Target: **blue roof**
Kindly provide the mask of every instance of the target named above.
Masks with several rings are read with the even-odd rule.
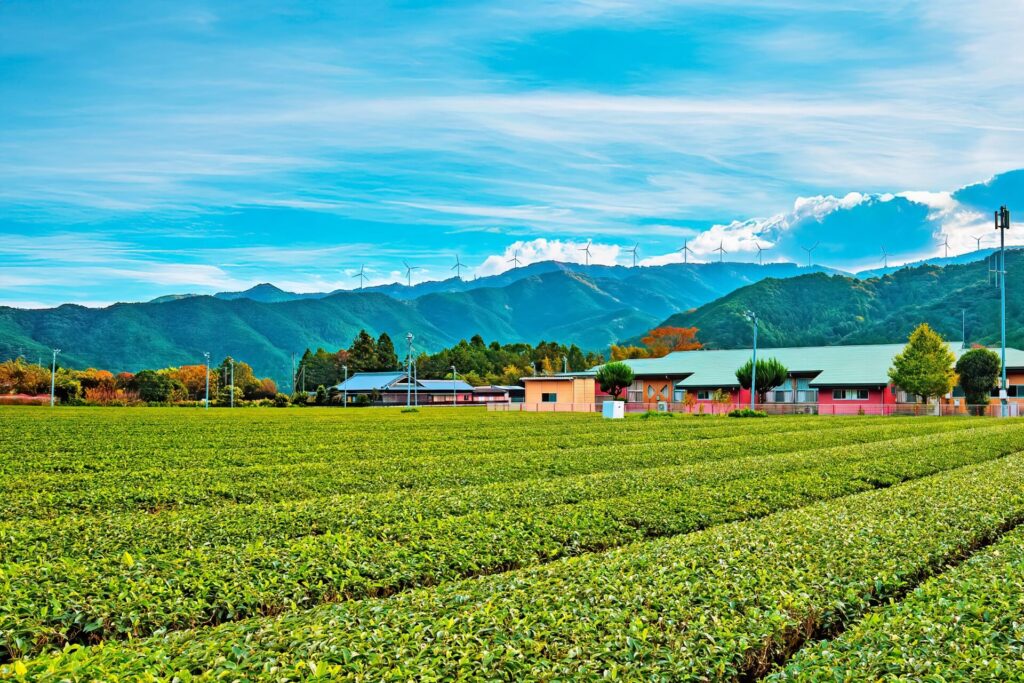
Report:
[[[437,380],[421,379],[417,381],[418,386],[422,389],[434,391],[451,391],[455,390],[462,391],[471,391],[473,387],[462,380],[455,381],[451,380]],[[402,382],[399,388],[406,388],[405,382]]]
[[[355,374],[345,381],[333,387],[339,391],[348,391],[352,392],[365,391],[380,391],[389,388],[392,384],[405,379],[407,373],[401,372],[365,372]]]

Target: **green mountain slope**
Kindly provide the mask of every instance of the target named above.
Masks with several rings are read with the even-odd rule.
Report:
[[[209,296],[163,297],[156,302],[114,305],[100,310],[70,305],[44,310],[23,310],[0,307],[0,357],[48,355],[53,346],[63,349],[61,362],[72,367],[97,366],[119,371],[201,362],[205,350],[216,360],[230,354],[252,364],[257,373],[285,380],[290,373],[290,353],[320,346],[330,349],[346,347],[362,327],[374,334],[387,331],[396,340],[413,331],[419,350],[435,350],[476,334],[505,342],[553,340],[596,351],[623,337],[645,331],[672,312],[703,304],[746,283],[770,276],[781,277],[808,271],[791,264],[679,264],[634,268],[547,263],[471,283],[447,281],[419,289],[426,294],[406,299],[371,290],[318,295],[296,295],[265,284],[245,291]]]
[[[960,340],[964,310],[968,341],[990,344],[999,342],[999,290],[990,283],[987,262],[982,262],[942,267],[930,265],[905,269],[881,277],[862,280],[838,275],[813,274],[784,280],[770,279],[745,287],[697,309],[669,317],[663,324],[699,327],[699,338],[711,348],[739,348],[751,344],[751,326],[742,313],[748,310],[756,311],[760,319],[759,344],[765,346],[799,346],[824,344],[891,343],[905,341],[911,330],[921,322],[927,322],[949,339]],[[1010,251],[1007,255],[1007,344],[1024,348],[1024,252]]]

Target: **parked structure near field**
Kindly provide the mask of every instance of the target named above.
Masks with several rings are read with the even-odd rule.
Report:
[[[462,380],[416,379],[409,385],[406,372],[367,372],[354,374],[346,381],[334,386],[330,390],[337,402],[343,402],[342,397],[347,396],[349,405],[380,405],[391,406],[406,405],[407,401],[416,405],[471,405],[475,404],[521,402],[525,399],[525,389],[520,386],[496,386],[474,387]]]
[[[920,400],[891,385],[888,376],[894,357],[905,348],[903,344],[775,348],[758,348],[758,358],[777,358],[789,371],[785,384],[766,391],[766,400],[757,402],[759,406],[772,412],[870,413],[885,414],[905,411],[898,407],[920,405]],[[717,412],[749,404],[749,390],[741,388],[735,374],[737,369],[751,358],[751,349],[701,350],[675,352],[661,358],[625,360],[634,372],[634,382],[625,392],[626,405],[642,411],[660,406],[676,409],[684,405],[702,412]],[[584,373],[572,373],[548,377],[523,377],[526,388],[526,404],[555,403],[550,410],[570,410],[569,404],[594,404],[591,409],[597,410],[600,403],[611,398],[594,385],[596,368]],[[1007,348],[1007,359],[1010,401],[1024,406],[1024,351]],[[551,391],[545,387],[568,387],[570,382],[584,382],[593,386],[595,400],[587,401],[585,389]],[[964,407],[963,392],[958,387],[941,402],[953,407]],[[948,342],[949,348],[957,358],[967,351],[961,342]],[[997,389],[992,398],[998,404]]]

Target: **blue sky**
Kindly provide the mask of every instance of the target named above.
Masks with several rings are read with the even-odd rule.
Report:
[[[638,241],[645,265],[675,260],[684,239],[702,260],[722,242],[733,260],[754,260],[758,243],[772,260],[803,260],[803,247],[820,241],[815,260],[840,268],[874,267],[885,245],[892,263],[938,253],[946,235],[956,251],[970,249],[1000,202],[1024,216],[1024,186],[1019,175],[991,177],[1024,166],[1024,53],[1013,48],[1024,29],[1020,2],[731,0],[497,0],[490,2],[209,2],[65,3],[7,0],[0,11],[0,304],[27,306],[143,300],[167,293],[239,289],[265,280],[299,292],[356,286],[352,274],[364,263],[373,283],[403,278],[402,259],[417,267],[415,279],[447,277],[456,252],[479,275],[500,271],[514,249],[527,260],[581,258],[578,247],[592,238],[597,262],[629,262],[623,249]]]

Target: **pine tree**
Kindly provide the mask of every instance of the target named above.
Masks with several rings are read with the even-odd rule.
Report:
[[[392,340],[386,332],[382,332],[376,343],[376,369],[381,371],[396,370],[399,366],[399,362]]]
[[[376,344],[373,338],[365,330],[361,330],[349,350],[349,369],[350,375],[357,372],[367,372],[374,371],[377,366]]]

